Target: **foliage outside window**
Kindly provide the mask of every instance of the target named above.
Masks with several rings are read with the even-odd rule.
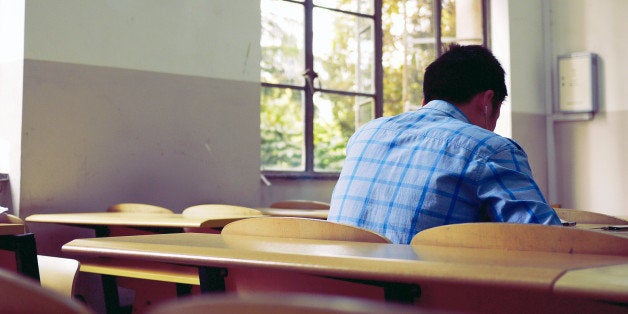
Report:
[[[266,175],[323,177],[336,174],[343,166],[346,142],[358,127],[376,117],[393,115],[418,108],[422,100],[422,75],[426,66],[442,52],[442,45],[455,42],[463,44],[486,44],[485,0],[299,0],[261,0],[262,27],[261,42],[262,53],[261,68],[261,168]]]

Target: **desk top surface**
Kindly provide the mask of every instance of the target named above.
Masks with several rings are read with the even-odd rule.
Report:
[[[98,238],[73,240],[62,247],[63,252],[92,257],[108,257],[199,266],[228,267],[254,267],[298,271],[312,274],[356,279],[377,280],[414,283],[421,282],[447,282],[501,285],[550,290],[555,280],[567,270],[605,266],[628,264],[628,258],[616,256],[513,251],[429,246],[418,246],[300,239],[188,233],[141,236]]]
[[[257,217],[249,215],[219,215],[203,217],[187,217],[180,214],[129,213],[113,212],[92,212],[88,213],[68,213],[46,214],[37,214],[26,217],[26,222],[52,223],[69,225],[90,226],[122,226],[145,227],[172,228],[220,227],[237,220],[246,218]]]

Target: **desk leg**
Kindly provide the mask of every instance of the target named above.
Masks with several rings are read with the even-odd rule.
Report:
[[[40,279],[35,238],[34,233],[24,233],[26,234],[12,235],[6,235],[0,236],[0,249],[12,251],[15,253],[15,257],[17,272],[25,275],[39,281]]]
[[[106,313],[119,313],[120,307],[119,297],[118,293],[118,289],[115,276],[105,275],[101,275],[102,284],[104,295],[104,301],[106,309]]]
[[[387,282],[368,280],[360,280],[343,278],[333,277],[328,277],[341,280],[382,287],[384,291],[385,301],[406,304],[414,304],[415,300],[421,296],[421,290],[420,286],[416,284]]]
[[[188,284],[176,283],[176,289],[177,295],[178,297],[187,296],[191,294],[192,292],[192,285]]]
[[[94,228],[95,232],[95,236],[98,237],[106,237],[110,236],[110,231],[108,227],[104,226],[97,226]]]
[[[27,233],[20,235],[16,235],[16,259],[18,271],[19,272],[26,275],[39,281],[40,277],[37,256],[37,251],[36,246],[35,237],[33,233]]]
[[[383,283],[384,292],[386,301],[399,303],[406,304],[413,304],[416,298],[419,298],[421,295],[421,290],[420,286],[413,284],[389,283]]]
[[[227,270],[225,268],[203,267],[199,267],[199,278],[201,291],[202,293],[221,292],[225,292],[225,283],[224,278],[227,274]]]

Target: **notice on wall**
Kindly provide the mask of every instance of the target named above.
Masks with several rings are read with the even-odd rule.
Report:
[[[558,110],[564,113],[593,112],[597,107],[597,79],[595,55],[588,53],[577,53],[561,56],[559,56],[558,63],[558,83],[559,101]]]

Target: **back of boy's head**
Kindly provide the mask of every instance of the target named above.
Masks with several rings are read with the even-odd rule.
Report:
[[[475,94],[488,90],[494,90],[493,106],[500,105],[507,95],[504,76],[504,71],[499,62],[487,48],[477,45],[461,46],[453,43],[447,51],[427,67],[424,75],[423,90],[425,103],[435,99],[444,100],[454,104],[467,103]]]

